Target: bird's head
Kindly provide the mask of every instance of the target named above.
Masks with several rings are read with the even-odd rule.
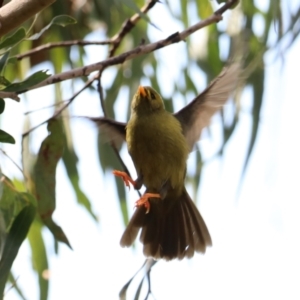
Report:
[[[164,109],[164,105],[163,101],[161,97],[153,88],[146,86],[139,86],[139,87],[136,93],[133,98],[133,100],[131,106],[133,111],[140,112],[151,112],[159,110]]]

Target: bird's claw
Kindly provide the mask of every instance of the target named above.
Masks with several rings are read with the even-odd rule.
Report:
[[[144,206],[146,209],[146,214],[148,214],[150,210],[150,207],[149,198],[161,198],[160,194],[150,193],[145,193],[140,199],[136,201],[135,206],[136,207]]]
[[[124,182],[125,186],[129,187],[130,190],[130,182],[134,187],[135,183],[132,179],[132,178],[129,177],[127,173],[121,171],[115,170],[114,169],[112,173],[116,176],[121,177]]]

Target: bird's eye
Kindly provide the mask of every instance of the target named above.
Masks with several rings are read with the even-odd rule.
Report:
[[[152,92],[150,92],[150,96],[152,100],[155,100],[155,94]]]

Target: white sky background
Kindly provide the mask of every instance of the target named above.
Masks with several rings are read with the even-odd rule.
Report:
[[[274,60],[274,52],[266,56],[266,89],[258,138],[246,174],[240,197],[236,201],[236,194],[248,144],[251,122],[251,105],[249,92],[243,93],[242,102],[248,104],[241,114],[239,126],[226,147],[223,160],[216,159],[205,165],[200,192],[197,199],[201,213],[207,224],[213,240],[213,247],[204,255],[197,255],[191,260],[160,262],[151,270],[152,288],[155,299],[229,299],[233,300],[248,299],[300,299],[300,242],[299,231],[300,227],[299,208],[300,148],[299,133],[300,123],[299,79],[298,72],[300,43],[298,39],[282,60]],[[80,160],[78,164],[82,188],[91,200],[95,211],[99,214],[100,224],[93,222],[85,210],[77,205],[74,193],[68,181],[63,164],[59,164],[57,176],[57,210],[53,216],[67,234],[74,251],[69,250],[66,246],[60,244],[58,257],[54,254],[52,237],[48,231],[44,230],[50,262],[51,283],[49,299],[117,299],[119,290],[132,276],[144,261],[141,244],[134,249],[124,249],[119,247],[119,240],[124,229],[112,175],[103,176],[100,170],[96,149],[96,132],[92,124],[74,119],[73,124],[76,134],[74,141]],[[45,88],[28,93],[28,101],[22,100],[21,105],[7,99],[2,128],[17,137],[17,145],[1,145],[18,163],[20,159],[20,133],[24,124],[15,120],[22,120],[23,112],[45,106],[53,102],[52,88]],[[38,299],[36,276],[31,271],[29,245],[25,242],[12,269],[28,299]],[[71,109],[73,115],[97,115],[101,113],[98,96],[86,93],[76,99]],[[180,29],[177,24],[166,20],[166,15],[158,17],[163,11],[163,4],[157,4],[152,13],[156,13],[155,22],[163,31],[152,30],[153,40],[159,40]],[[209,158],[217,148],[219,119],[215,118],[212,125],[213,141],[204,135],[200,144]],[[165,64],[165,71],[173,65],[176,55],[185,44],[180,43],[158,51],[170,55]],[[42,140],[47,134],[45,125],[34,132],[33,150],[37,151]],[[10,177],[16,176],[20,178],[20,173],[7,161],[1,157],[1,168]],[[33,114],[33,121],[36,125],[51,115],[51,109]],[[99,47],[90,46],[87,64],[99,60]],[[128,100],[126,95],[116,103],[118,120],[124,120],[122,105]],[[137,198],[136,191],[130,190],[128,194],[131,208]],[[133,167],[125,148],[121,155],[133,171]],[[19,299],[11,289],[6,296],[7,300]],[[162,75],[166,87],[165,94],[169,94],[167,78]],[[110,84],[109,72],[105,72],[105,84]],[[206,86],[203,80],[199,84],[199,92]],[[65,89],[65,99],[70,97],[69,90]],[[136,289],[136,285],[128,292],[131,296]],[[193,154],[188,164],[192,170]],[[4,117],[14,115],[14,120]]]

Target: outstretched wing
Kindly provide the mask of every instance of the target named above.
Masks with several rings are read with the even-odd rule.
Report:
[[[212,116],[221,109],[235,88],[240,75],[241,67],[240,63],[234,63],[226,67],[225,67],[217,78],[215,78],[207,88],[189,104],[174,115],[180,122],[185,136],[191,151],[193,148],[195,143],[199,140],[202,129],[208,125]]]
[[[105,136],[105,140],[109,142],[115,142],[117,145],[120,144],[126,140],[126,123],[118,122],[114,120],[108,118],[102,117],[96,118],[90,117],[86,117],[90,120],[96,123],[100,130],[104,135]]]

